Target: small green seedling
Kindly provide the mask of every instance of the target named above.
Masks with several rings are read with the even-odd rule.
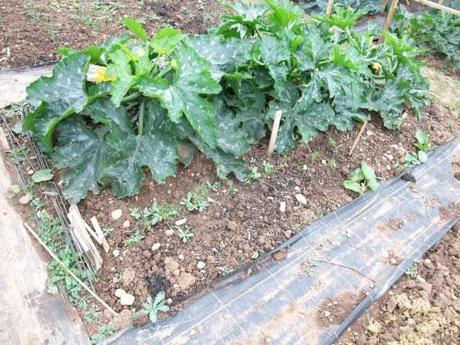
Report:
[[[263,164],[264,173],[266,174],[270,174],[274,172],[275,170],[275,166],[266,161],[264,161]]]
[[[102,324],[99,326],[98,333],[92,336],[91,339],[91,344],[96,345],[102,344],[105,338],[106,338],[114,334],[116,329],[115,328],[111,323],[107,324]]]
[[[25,161],[29,153],[27,147],[25,146],[21,146],[14,148],[9,151],[10,157],[12,162],[17,165]]]
[[[194,235],[192,231],[191,232],[191,228],[185,225],[185,226],[177,228],[177,233],[178,235],[181,239],[184,244],[191,240],[192,239]]]
[[[417,129],[415,136],[417,141],[413,144],[418,150],[416,153],[412,152],[408,152],[405,157],[405,163],[404,163],[406,167],[413,167],[419,164],[423,163],[427,161],[428,157],[427,153],[431,150],[433,146],[429,138],[429,134],[426,132]]]
[[[259,252],[257,251],[253,251],[251,257],[251,258],[255,260],[259,258]]]
[[[171,204],[161,205],[154,200],[151,207],[141,210],[138,208],[130,208],[130,215],[136,219],[139,220],[143,228],[146,229],[157,224],[158,223],[164,221],[173,217],[179,214],[179,212],[175,204]]]
[[[196,211],[201,212],[205,210],[209,205],[206,196],[200,193],[196,192],[188,192],[186,196],[181,203],[182,204],[186,207],[187,211],[191,212]]]
[[[417,141],[413,144],[419,151],[428,152],[431,150],[433,145],[430,140],[429,135],[426,131],[417,130],[415,136]]]
[[[214,192],[217,192],[219,189],[221,185],[222,184],[218,181],[212,183],[208,181],[207,183],[207,187]]]
[[[337,154],[339,151],[339,150],[338,146],[336,142],[333,138],[329,138],[328,140],[328,144],[331,149],[333,153]]]
[[[153,323],[157,322],[159,312],[165,312],[169,311],[169,307],[164,303],[165,301],[165,293],[161,290],[155,297],[153,300],[151,297],[148,297],[147,301],[143,306],[143,310],[146,315],[148,315],[149,319]]]
[[[136,244],[140,242],[144,239],[144,236],[139,232],[141,231],[137,230],[127,239],[126,244],[128,245],[132,245]]]
[[[365,193],[368,189],[373,191],[378,190],[379,184],[373,168],[364,161],[361,162],[361,167],[352,172],[349,179],[344,181],[343,185],[345,188],[355,192],[361,195]]]
[[[311,157],[312,161],[314,161],[318,160],[320,154],[319,151],[315,150],[311,153]]]
[[[49,169],[43,169],[36,171],[32,176],[32,181],[35,183],[39,183],[48,181],[52,180],[53,176],[52,171]]]
[[[252,166],[254,167],[250,167],[249,175],[247,177],[245,181],[247,183],[248,183],[254,180],[260,179],[262,176],[260,172],[258,171],[258,167],[256,166]]]

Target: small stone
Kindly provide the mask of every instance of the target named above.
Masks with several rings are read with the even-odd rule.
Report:
[[[315,213],[309,209],[305,208],[302,208],[299,212],[299,218],[304,222],[308,224],[312,223],[315,219]]]
[[[306,205],[307,204],[307,200],[305,196],[301,194],[296,194],[295,197],[298,202],[302,205]]]
[[[183,261],[185,258],[183,254],[179,254],[178,256],[179,260]]]
[[[238,224],[234,221],[229,221],[227,225],[227,228],[231,231],[236,231],[238,227]]]
[[[127,286],[133,281],[136,275],[136,271],[131,267],[128,267],[123,271],[122,278],[123,285],[126,287]]]
[[[288,230],[284,232],[285,237],[288,239],[292,236],[292,231],[290,230]]]
[[[283,201],[279,203],[281,204],[280,205],[279,209],[281,213],[285,213],[286,211],[286,203],[287,202]]]
[[[152,245],[151,250],[154,251],[158,250],[161,246],[161,245],[160,243],[156,243]]]
[[[165,235],[169,237],[174,235],[174,230],[170,229],[165,231]]]
[[[115,258],[119,256],[120,254],[120,250],[116,249],[112,251],[112,253]]]
[[[179,264],[171,257],[166,257],[164,261],[165,266],[165,270],[167,274],[173,274],[174,276],[178,276],[180,272],[179,268]]]
[[[27,171],[28,175],[33,175],[34,174],[34,170],[32,169],[30,169]]]
[[[130,306],[134,303],[135,297],[132,295],[128,293],[124,293],[120,298],[120,303],[121,305]]]
[[[121,298],[121,295],[122,297],[125,293],[126,294],[125,290],[121,289],[116,289],[115,294],[116,297]]]
[[[185,272],[181,272],[177,280],[179,287],[182,291],[185,290],[186,290],[192,286],[195,282],[196,281],[194,276],[192,274]]]
[[[117,220],[121,218],[122,214],[122,210],[121,209],[117,209],[112,212],[111,211],[111,216],[113,220]]]
[[[123,223],[122,227],[123,225],[123,228],[129,228],[130,226],[131,225],[129,220],[127,220]]]
[[[120,329],[131,324],[133,313],[130,309],[123,309],[118,315],[113,318],[112,322],[114,326],[116,329]]]
[[[390,264],[396,266],[398,264],[397,260],[393,257],[391,258],[390,259]]]
[[[324,310],[324,315],[327,319],[329,317],[331,313],[330,312],[326,310],[325,312]]]
[[[387,304],[387,311],[390,313],[392,313],[395,309],[397,305],[397,302],[394,296],[390,298]]]
[[[33,197],[31,193],[27,193],[19,199],[19,203],[23,205],[26,205],[30,203]]]
[[[188,219],[185,218],[181,219],[175,222],[175,225],[177,226],[181,226],[185,224],[186,224],[187,220]]]
[[[198,261],[197,266],[198,269],[200,270],[204,269],[206,265],[205,262],[201,261]]]
[[[148,259],[149,258],[152,256],[151,252],[147,250],[144,250],[143,252],[143,256]]]

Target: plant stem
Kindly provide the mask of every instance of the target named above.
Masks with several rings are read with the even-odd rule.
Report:
[[[159,72],[157,76],[155,76],[160,78],[162,77],[170,71],[172,70],[172,66],[170,64],[168,67]]]
[[[130,94],[132,95],[127,96],[122,99],[122,103],[128,102],[136,99],[141,96],[141,93],[140,92],[136,92],[134,93]]]
[[[145,100],[142,100],[142,101],[139,108],[138,125],[138,136],[142,136],[143,132],[143,127],[145,108]]]

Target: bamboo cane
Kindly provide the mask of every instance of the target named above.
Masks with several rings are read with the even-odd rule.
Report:
[[[460,11],[454,9],[444,5],[442,3],[437,3],[427,0],[413,0],[424,5],[437,9],[441,10],[454,15],[460,16]]]
[[[327,15],[331,15],[332,13],[334,0],[328,0],[326,12]]]
[[[60,264],[67,273],[79,284],[92,296],[108,310],[114,315],[117,316],[118,314],[95,293],[70,270],[63,263],[51,250],[41,239],[31,227],[27,223],[23,223],[26,228],[39,243],[58,264]]]
[[[269,143],[268,152],[268,156],[271,156],[275,148],[281,118],[282,114],[282,111],[278,110],[280,111],[276,111],[272,128],[272,130]]]
[[[384,26],[383,31],[379,40],[380,43],[383,43],[385,38],[386,33],[388,30],[392,22],[394,13],[398,5],[399,0],[392,0],[392,2],[387,16],[385,22]]]

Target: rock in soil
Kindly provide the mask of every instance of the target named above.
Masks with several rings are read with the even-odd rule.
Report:
[[[131,267],[128,267],[124,269],[122,276],[122,280],[123,286],[127,287],[130,284],[134,281],[136,275],[136,271]]]
[[[121,218],[122,214],[122,210],[121,209],[117,209],[111,212],[111,216],[113,220],[117,220]]]
[[[22,205],[26,205],[30,203],[33,197],[31,193],[27,193],[19,199],[19,203]]]
[[[118,297],[121,305],[129,306],[133,304],[135,299],[135,297],[124,290],[122,289],[117,289],[115,292],[115,296]]]
[[[152,245],[151,250],[151,251],[155,251],[159,249],[160,249],[161,245],[160,243],[156,243]]]
[[[198,269],[200,270],[204,269],[206,265],[205,262],[201,261],[198,261],[197,266]]]
[[[307,204],[307,200],[305,196],[302,194],[296,194],[295,197],[298,202],[302,205],[306,205]]]
[[[287,202],[283,201],[279,203],[281,204],[280,205],[279,209],[281,213],[285,213],[286,211],[286,203]]]
[[[184,291],[191,287],[194,283],[195,284],[196,279],[195,278],[192,274],[185,272],[181,272],[177,280],[179,286],[182,291]]]

